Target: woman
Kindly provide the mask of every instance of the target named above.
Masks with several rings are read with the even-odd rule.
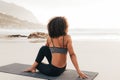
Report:
[[[72,42],[70,35],[67,34],[68,30],[68,25],[66,19],[63,17],[56,17],[52,19],[51,19],[47,26],[48,30],[49,37],[47,38],[46,45],[40,48],[40,49],[37,56],[35,61],[32,66],[28,69],[25,71],[32,72],[36,72],[36,68],[37,69],[42,73],[49,76],[58,76],[64,72],[66,68],[67,62],[66,64],[67,56],[67,52],[69,52],[70,57],[73,64],[78,74],[81,78],[87,78],[87,74],[86,76],[83,72],[80,71],[76,57],[75,53],[73,49]],[[49,63],[50,64],[46,64],[42,63],[42,61],[44,57],[46,57]]]

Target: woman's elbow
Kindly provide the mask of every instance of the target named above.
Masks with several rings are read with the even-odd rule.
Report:
[[[76,57],[75,53],[71,53],[73,54],[70,54],[71,59],[72,57]]]

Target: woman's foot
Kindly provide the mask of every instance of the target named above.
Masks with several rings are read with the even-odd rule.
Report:
[[[34,68],[29,68],[23,72],[30,72],[35,73],[36,71],[36,69]]]

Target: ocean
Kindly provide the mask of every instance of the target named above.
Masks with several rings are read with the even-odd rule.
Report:
[[[71,35],[72,39],[75,40],[109,40],[107,39],[112,40],[120,40],[120,29],[69,29],[68,34]],[[19,34],[28,36],[30,33],[35,32],[43,32],[47,33],[47,30],[45,29],[0,29],[0,35],[12,35]]]

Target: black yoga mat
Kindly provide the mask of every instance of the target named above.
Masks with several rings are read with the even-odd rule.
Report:
[[[77,72],[76,71],[71,69],[67,69],[64,73],[57,77],[53,77],[47,76],[39,72],[34,73],[26,72],[22,72],[29,67],[30,67],[30,65],[17,63],[12,63],[14,64],[11,64],[3,66],[0,67],[0,72],[8,73],[13,74],[19,75],[32,77],[41,79],[54,80],[92,80],[99,74],[96,72],[86,71],[82,71],[90,77],[87,79],[83,79],[79,78]]]

